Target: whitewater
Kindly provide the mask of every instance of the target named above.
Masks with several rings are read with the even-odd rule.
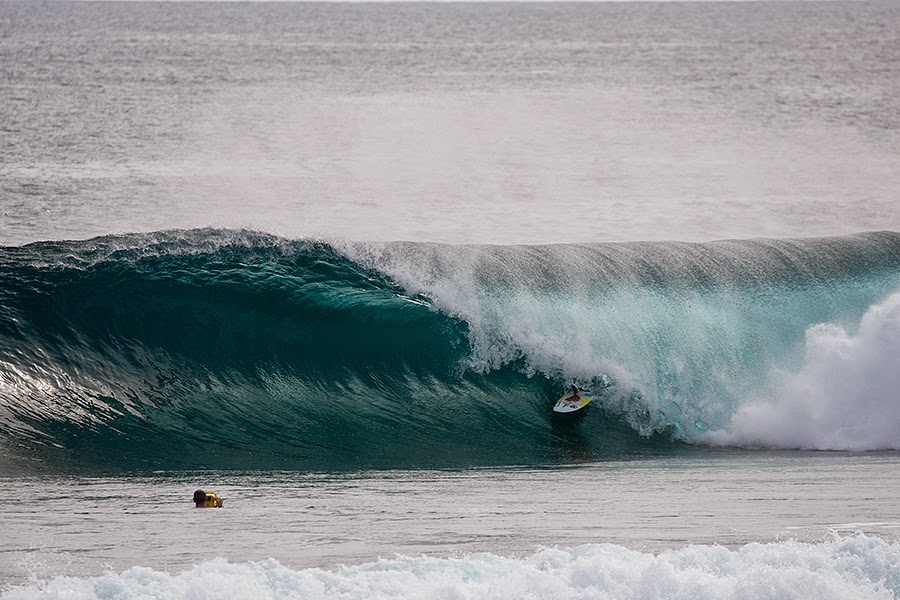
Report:
[[[895,450],[900,448],[900,412],[895,397],[900,330],[900,236],[889,233],[805,240],[528,246],[451,246],[424,244],[346,244],[342,248],[248,232],[197,230],[23,246],[3,250],[3,331],[2,430],[19,446],[39,448],[111,445],[110,460],[125,460],[137,440],[155,439],[132,458],[165,466],[242,468],[272,460],[298,469],[539,463],[570,460],[555,447],[559,433],[548,418],[548,401],[571,380],[594,389],[608,426],[589,425],[581,460],[676,442],[732,446],[833,450]],[[194,440],[216,449],[216,458],[184,455],[180,448]],[[336,396],[354,408],[334,410],[322,397]],[[613,430],[626,436],[610,448]]]
[[[673,453],[624,461],[608,460],[573,468],[502,468],[307,473],[295,471],[160,471],[142,476],[89,474],[6,478],[0,491],[8,549],[0,559],[10,580],[3,597],[148,598],[257,597],[443,597],[610,598],[614,597],[805,598],[812,591],[824,598],[888,598],[897,593],[897,519],[879,517],[895,506],[900,484],[883,474],[897,468],[896,455],[729,453]],[[184,504],[184,491],[212,482],[226,500],[222,510],[197,510]],[[38,494],[58,510],[33,501]]]
[[[332,245],[244,231],[190,230],[3,248],[2,339],[0,402],[9,544],[4,571],[15,582],[30,573],[35,582],[9,584],[3,597],[192,598],[213,593],[245,597],[494,597],[665,598],[806,597],[895,598],[898,582],[897,498],[896,453],[817,458],[764,454],[761,460],[732,449],[896,450],[900,432],[895,394],[900,324],[897,260],[900,236],[890,232],[820,239],[531,246],[455,246],[409,243]],[[591,413],[577,422],[557,423],[550,416],[551,401],[570,380],[590,386],[598,396]],[[183,492],[213,482],[228,500],[226,518],[197,522]],[[54,506],[80,506],[72,512],[34,504],[36,494]],[[206,546],[207,561],[179,547]],[[125,489],[127,511],[113,517]],[[40,532],[67,531],[67,542]],[[59,552],[70,557],[59,575]],[[135,528],[149,541],[135,545]],[[268,519],[277,529],[258,529]]]
[[[0,2],[0,515],[0,598],[897,598],[900,594],[900,148],[899,8],[894,2],[627,2],[547,3],[37,2]],[[554,419],[551,404],[572,383],[593,390],[595,401],[577,420]],[[196,489],[213,490],[226,500],[223,509],[196,510],[189,499]]]
[[[768,600],[816,597],[826,599],[893,599],[898,593],[897,569],[900,547],[862,536],[811,546],[795,542],[747,546],[736,552],[721,548],[691,547],[654,556],[611,545],[590,545],[568,550],[544,550],[526,559],[516,560],[485,554],[452,559],[398,557],[356,567],[345,567],[335,572],[318,570],[293,571],[273,560],[235,565],[218,560],[172,576],[136,566],[122,573],[81,580],[55,579],[37,588],[14,590],[3,597],[13,600],[54,597],[79,598],[118,597],[191,598],[224,595],[247,598],[439,598],[443,597],[598,599],[638,597],[645,598],[724,598],[751,597]]]

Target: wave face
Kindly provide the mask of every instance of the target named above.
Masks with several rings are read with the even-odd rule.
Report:
[[[11,587],[1,596],[8,600],[69,597],[86,598],[160,598],[173,599],[203,597],[211,590],[240,590],[240,596],[290,598],[333,597],[346,599],[435,598],[610,598],[614,597],[739,599],[782,600],[815,597],[823,600],[894,599],[900,592],[896,565],[900,559],[900,545],[859,535],[814,545],[791,541],[768,544],[750,544],[733,551],[721,546],[692,546],[658,555],[643,553],[610,544],[585,545],[569,550],[547,549],[525,559],[507,558],[485,553],[456,558],[401,557],[330,571],[315,569],[292,570],[271,559],[261,562],[231,563],[218,559],[172,575],[142,566],[94,577],[63,577]]]
[[[871,233],[834,239],[531,246],[453,246],[409,243],[329,244],[241,231],[190,230],[0,248],[0,446],[8,456],[50,456],[103,465],[178,468],[276,468],[335,469],[556,463],[670,451],[682,443],[861,449],[900,447],[900,417],[895,394],[900,352],[900,281],[900,233]],[[598,404],[578,423],[559,423],[550,419],[551,402],[572,380],[594,389]]]

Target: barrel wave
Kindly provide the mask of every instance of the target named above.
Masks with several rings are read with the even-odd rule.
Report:
[[[456,467],[504,464],[553,464],[673,451],[699,444],[800,448],[875,449],[900,447],[900,410],[895,395],[900,339],[900,234],[885,232],[823,239],[531,246],[455,246],[414,243],[332,243],[285,239],[255,232],[207,229],[113,236],[75,242],[45,242],[0,249],[0,449],[6,456],[39,464],[79,463],[109,468],[271,468],[326,469]],[[571,381],[593,388],[597,403],[580,421],[560,423],[551,419],[551,403]],[[840,373],[839,398],[823,373]]]

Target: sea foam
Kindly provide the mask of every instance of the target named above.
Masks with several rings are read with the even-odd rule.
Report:
[[[856,333],[848,332],[845,328],[833,323],[818,324],[807,330],[805,362],[799,372],[773,374],[780,383],[776,398],[751,401],[739,407],[726,428],[710,433],[701,439],[712,444],[838,450],[900,449],[900,317],[900,292],[880,303],[872,306],[862,318]]]
[[[860,535],[812,544],[789,541],[766,544],[753,543],[734,550],[719,546],[690,546],[657,554],[643,553],[612,544],[592,544],[569,549],[544,549],[523,560],[484,553],[455,558],[399,557],[333,570],[289,568],[272,559],[260,562],[230,563],[219,558],[173,575],[143,566],[95,577],[63,577],[6,588],[1,597],[5,600],[48,599],[191,599],[219,598],[388,599],[410,598],[433,599],[630,599],[730,599],[783,600],[816,598],[820,600],[895,599],[900,591],[900,544]]]
[[[663,431],[684,442],[719,445],[850,450],[900,449],[900,333],[896,265],[896,249],[881,254],[872,244],[882,234],[838,239],[727,241],[704,244],[616,244],[527,247],[453,247],[434,245],[400,245],[350,250],[349,255],[386,273],[408,291],[432,298],[434,307],[467,323],[471,350],[468,366],[487,373],[507,364],[521,364],[524,371],[592,387],[605,410],[618,415],[643,436]]]
[[[872,450],[900,447],[898,300],[900,233],[882,232],[823,239],[726,241],[706,244],[648,243],[537,246],[455,246],[407,243],[335,245],[240,231],[200,230],[119,236],[0,249],[0,332],[0,435],[30,454],[52,448],[95,460],[184,467],[256,468],[276,463],[293,468],[455,467],[488,464],[540,464],[619,457],[680,442],[763,447]],[[561,428],[549,418],[551,402],[573,381],[593,390],[596,402],[577,429]],[[206,458],[180,450],[198,439],[216,442],[217,452]],[[365,398],[336,415],[322,398]]]

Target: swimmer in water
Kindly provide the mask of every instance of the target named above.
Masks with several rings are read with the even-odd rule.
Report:
[[[219,508],[223,506],[223,499],[219,497],[215,492],[206,492],[202,490],[196,490],[193,495],[193,499],[196,508]]]

